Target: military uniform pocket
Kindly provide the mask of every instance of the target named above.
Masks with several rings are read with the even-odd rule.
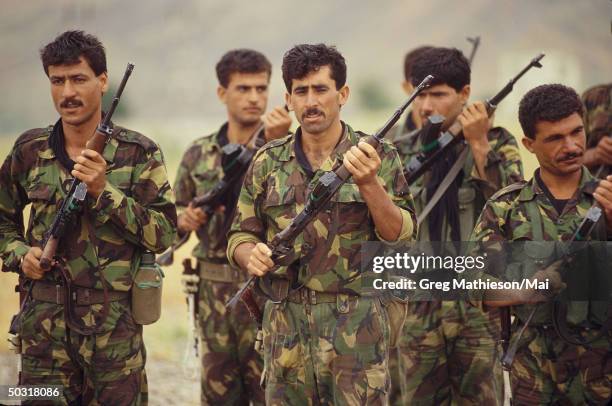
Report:
[[[266,350],[265,357],[267,358],[266,366],[269,380],[277,382],[294,383],[298,381],[298,374],[302,360],[302,356],[300,348],[299,338],[297,333],[293,334],[271,334],[271,347],[269,351]]]

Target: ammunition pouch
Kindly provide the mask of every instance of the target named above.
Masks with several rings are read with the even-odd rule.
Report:
[[[150,252],[145,252],[142,256],[140,264],[134,276],[131,292],[131,304],[132,316],[137,324],[146,325],[156,322],[161,317],[161,306],[163,279],[164,275],[159,265],[155,263],[155,256]]]
[[[241,283],[246,281],[248,276],[247,273],[232,267],[226,263],[216,263],[202,260],[198,260],[198,269],[200,278],[206,280],[217,282],[232,283]]]

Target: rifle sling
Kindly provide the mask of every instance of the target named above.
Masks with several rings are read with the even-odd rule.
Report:
[[[445,194],[449,187],[454,182],[464,165],[469,152],[469,147],[464,147],[461,153],[453,165],[436,190],[434,194],[417,218],[417,223],[421,225],[431,211]]]

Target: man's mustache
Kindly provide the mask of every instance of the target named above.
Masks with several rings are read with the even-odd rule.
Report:
[[[83,105],[82,102],[76,99],[66,99],[60,103],[60,107],[65,108],[71,107],[72,104],[72,106],[76,106],[78,107]]]
[[[579,157],[583,155],[583,154],[582,150],[581,152],[572,152],[565,154],[558,158],[559,163],[560,162],[570,160]]]
[[[311,109],[307,109],[302,115],[302,118],[304,118],[308,116],[323,115],[325,115],[319,109],[315,108],[309,108]]]

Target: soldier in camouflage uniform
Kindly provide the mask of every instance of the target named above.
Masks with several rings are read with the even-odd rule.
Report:
[[[530,152],[535,154],[540,166],[530,181],[511,185],[497,192],[487,203],[477,222],[472,240],[494,244],[498,241],[564,241],[571,238],[588,209],[597,201],[606,215],[596,225],[590,237],[594,240],[609,240],[612,235],[612,175],[599,183],[582,164],[586,142],[582,116],[584,107],[574,89],[559,85],[543,85],[533,89],[523,97],[519,110],[519,117],[525,136],[523,143]],[[609,331],[587,346],[569,344],[558,336],[552,325],[551,306],[549,301],[540,305],[533,319],[520,339],[510,374],[513,401],[520,405],[561,404],[608,404],[612,398],[612,335]],[[585,339],[589,340],[598,335],[604,322],[612,317],[609,304],[607,310],[593,306],[595,302],[591,302],[589,317],[575,315],[570,305],[567,319],[570,326]],[[512,305],[512,312],[515,316],[514,333],[523,325],[535,304],[526,304],[525,300],[509,295],[492,299],[494,292],[488,291],[472,292],[474,301],[479,305],[498,306]],[[487,277],[500,279],[501,275],[486,268]],[[538,260],[542,253],[533,251],[526,256]],[[517,335],[513,334],[513,341],[517,340]]]
[[[597,177],[604,178],[611,173],[612,163],[612,127],[612,84],[593,86],[582,94],[582,100],[585,106],[585,111],[584,120],[587,137],[587,149],[584,156],[584,165],[588,167]]]
[[[102,155],[85,147],[101,119],[101,98],[108,87],[104,47],[96,38],[81,31],[67,31],[41,50],[41,58],[50,82],[53,101],[61,117],[54,126],[28,130],[18,138],[0,170],[0,251],[4,270],[19,273],[20,283],[35,281],[28,302],[20,315],[16,344],[21,347],[21,364],[20,385],[61,385],[64,393],[57,403],[130,405],[147,403],[145,352],[141,325],[136,324],[131,312],[129,294],[142,252],[146,250],[161,252],[171,244],[175,236],[176,213],[161,151],[155,143],[139,133],[115,125]],[[95,334],[81,334],[67,326],[65,306],[62,299],[63,287],[56,286],[57,265],[45,272],[40,266],[42,241],[64,199],[73,177],[81,179],[88,187],[84,211],[69,228],[57,251],[69,274],[76,299],[71,304],[79,323],[89,327],[98,326]],[[23,210],[30,203],[31,209],[26,234],[23,229]]]
[[[224,177],[222,148],[230,143],[247,144],[255,137],[264,135],[267,140],[287,135],[291,120],[286,109],[279,107],[262,117],[267,103],[271,66],[266,57],[257,51],[245,49],[238,49],[226,53],[217,64],[216,69],[219,82],[218,94],[220,99],[227,107],[228,119],[216,132],[198,139],[187,149],[178,170],[174,188],[179,212],[178,223],[178,235],[193,231],[197,232],[199,243],[192,252],[198,262],[198,271],[200,277],[198,322],[202,339],[202,349],[201,399],[203,404],[248,404],[250,400],[255,404],[263,404],[264,396],[259,383],[264,362],[254,347],[257,329],[246,308],[241,305],[231,313],[224,305],[245,280],[245,274],[229,266],[226,257],[227,240],[226,236],[239,192],[239,183],[234,196],[227,196],[223,210],[217,210],[209,220],[201,208],[192,208],[190,201],[214,188]],[[254,134],[260,132],[262,121],[266,124],[264,134]]]
[[[284,55],[283,76],[287,90],[286,100],[301,125],[295,135],[269,143],[258,152],[247,174],[240,196],[236,216],[229,235],[228,258],[252,275],[259,276],[258,285],[272,300],[266,303],[263,323],[266,403],[271,405],[292,404],[385,404],[388,398],[389,376],[387,364],[390,337],[400,329],[390,328],[388,306],[397,302],[386,301],[362,288],[360,243],[367,240],[408,241],[416,234],[412,202],[396,151],[390,143],[384,142],[378,152],[359,140],[360,135],[340,119],[339,112],[349,96],[344,59],[335,48],[320,44],[295,46]],[[274,266],[266,241],[285,228],[302,209],[308,196],[323,174],[338,166],[343,161],[352,176],[293,244],[295,262],[287,266],[281,266],[273,273],[268,273]]]
[[[414,106],[424,122],[430,115],[439,114],[446,117],[442,129],[448,128],[456,119],[461,122],[469,151],[462,170],[435,207],[419,228],[418,241],[466,241],[487,198],[500,188],[522,179],[522,166],[516,139],[506,130],[499,127],[491,128],[484,104],[480,101],[467,105],[470,92],[470,69],[468,61],[458,49],[432,48],[418,55],[412,66],[412,83],[416,86],[428,73],[434,76],[434,84],[419,95]],[[462,301],[410,301],[408,308],[408,315],[399,344],[399,375],[394,375],[402,387],[402,398],[399,404],[449,404],[452,400],[462,403],[495,404],[503,401],[503,380],[500,366],[496,361],[498,355],[499,321],[497,312],[486,314]],[[442,159],[410,187],[418,213],[423,210],[459,155],[458,151],[449,151],[448,158]],[[422,149],[421,130],[416,130],[395,144],[404,165]]]

